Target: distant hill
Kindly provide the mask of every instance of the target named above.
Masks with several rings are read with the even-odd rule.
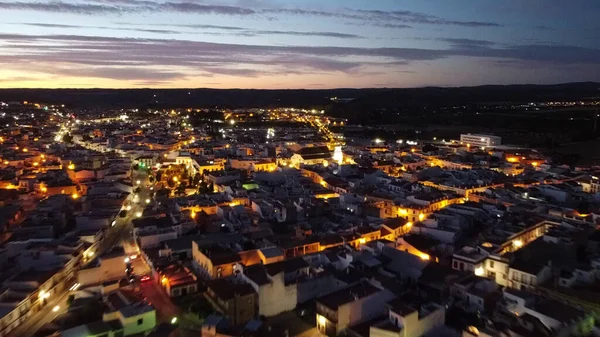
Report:
[[[399,89],[342,89],[320,90],[295,90],[203,89],[24,89],[0,89],[0,101],[24,101],[43,102],[53,104],[65,104],[71,107],[159,108],[218,107],[226,108],[294,106],[298,107],[323,108],[333,105],[348,105],[353,109],[382,109],[404,107],[474,104],[489,102],[530,102],[556,100],[577,100],[593,98],[600,98],[600,83],[585,82],[550,85],[525,85],[461,87],[451,88],[434,87]],[[331,101],[332,97],[338,97],[338,102]]]

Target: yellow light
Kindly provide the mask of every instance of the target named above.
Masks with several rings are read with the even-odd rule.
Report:
[[[365,244],[366,242],[366,238],[360,238],[359,241],[360,244]]]
[[[484,274],[484,269],[481,267],[479,267],[474,270],[474,274],[477,276],[483,276]]]
[[[536,162],[532,162],[531,165],[535,167],[539,166],[538,165],[538,163]]]
[[[161,283],[166,284],[168,281],[167,277],[165,276],[163,276],[161,280]]]
[[[72,196],[73,199],[78,199],[79,197],[80,196],[76,193],[73,193]]]
[[[75,169],[75,165],[73,164],[69,164],[68,167],[69,170],[74,170]]]
[[[327,184],[323,179],[320,183],[321,185],[325,187]]]
[[[46,187],[42,187],[41,190],[44,194],[45,193],[47,192],[47,188]]]
[[[513,243],[514,246],[518,248],[522,247],[523,246],[523,242],[520,240],[515,240]]]
[[[178,180],[178,176],[177,178],[176,176],[171,179],[175,182],[179,181]]]
[[[196,214],[193,210],[191,213],[191,218],[195,218],[196,216]]]
[[[10,162],[5,160],[4,163],[4,165],[8,165],[9,163]]]
[[[43,154],[41,154],[41,158],[45,158],[45,155]]]
[[[403,215],[407,215],[407,213],[408,213],[406,209],[399,209],[399,214]]]
[[[423,260],[429,260],[430,258],[430,256],[428,254],[422,253],[418,255],[420,256],[419,257]]]
[[[479,332],[480,333],[477,327],[473,326],[469,326],[467,329],[469,332],[476,336],[479,336]]]
[[[327,321],[325,317],[320,315],[319,316],[318,320],[320,324],[321,325],[325,325]]]
[[[38,162],[34,162],[33,165],[33,166],[37,166],[40,164]]]
[[[410,228],[411,226],[412,228],[413,223],[412,222],[408,222],[407,221],[406,226]]]
[[[416,151],[416,149],[412,148],[411,151],[413,153],[417,152]]]
[[[28,150],[29,149],[25,148],[24,147],[23,152],[28,152]]]
[[[425,217],[426,216],[422,213],[420,213],[419,216],[419,220],[422,221],[423,221],[423,220]]]

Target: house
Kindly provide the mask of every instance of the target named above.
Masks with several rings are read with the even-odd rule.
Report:
[[[438,304],[432,302],[421,305],[418,309],[405,303],[401,300],[394,300],[387,305],[388,312],[385,320],[378,324],[371,324],[369,336],[376,336],[420,337],[439,327],[444,326],[445,322],[445,308]]]
[[[61,332],[61,336],[66,337],[86,337],[90,336],[97,337],[115,337],[148,334],[156,325],[156,312],[154,307],[144,302],[131,302],[118,291],[113,291],[107,297],[108,310],[104,313],[101,321],[91,323],[78,326]]]
[[[168,267],[158,270],[158,277],[162,286],[170,297],[175,297],[184,296],[188,294],[196,293],[198,290],[198,285],[197,278],[189,269],[175,265],[169,265]]]
[[[267,265],[257,264],[243,268],[240,266],[241,271],[240,278],[252,286],[258,295],[258,301],[259,315],[267,317],[274,316],[283,312],[293,310],[297,304],[298,294],[297,281],[303,277],[307,276],[309,265],[301,258],[296,258]]]
[[[86,267],[81,269],[77,274],[77,282],[83,285],[87,285],[98,284],[107,281],[124,278],[126,275],[126,264],[125,260],[126,256],[124,250],[122,249],[116,249],[101,256],[90,263]]]
[[[338,336],[350,326],[362,322],[366,321],[384,313],[386,303],[395,297],[387,288],[383,290],[374,286],[368,282],[363,281],[352,286],[338,290],[329,294],[316,299],[316,319],[318,331],[329,336]]]
[[[508,283],[508,287],[519,290],[533,288],[545,282],[551,278],[552,275],[551,264],[550,260],[547,265],[541,265],[529,262],[522,259],[517,259],[510,264],[509,268]]]
[[[241,262],[242,261],[241,257],[230,249],[219,246],[212,246],[204,248],[198,248],[202,246],[198,244],[198,240],[192,243],[192,249],[193,265],[197,272],[208,279],[221,278],[233,275],[236,263]]]
[[[235,283],[227,279],[217,279],[207,282],[207,289],[205,296],[216,311],[224,315],[230,320],[231,324],[236,325],[245,323],[256,317],[258,313],[258,295],[252,286],[246,283]]]
[[[293,166],[298,167],[301,165],[322,165],[327,166],[332,160],[332,154],[326,146],[315,146],[313,147],[306,147],[302,148],[295,153],[290,159]]]
[[[580,321],[590,314],[562,302],[552,299],[537,296],[527,291],[505,288],[503,292],[503,301],[500,306],[504,311],[517,317],[521,317],[528,316],[535,319],[547,329],[556,331],[560,330],[564,327],[572,326],[574,322]]]

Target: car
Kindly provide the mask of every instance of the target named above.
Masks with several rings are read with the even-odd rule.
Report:
[[[145,275],[141,277],[140,280],[142,282],[147,282],[151,280],[150,276],[146,275]]]

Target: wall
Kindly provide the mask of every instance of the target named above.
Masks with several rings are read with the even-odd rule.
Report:
[[[265,285],[260,286],[258,290],[259,314],[268,317],[276,315],[280,313],[292,310],[296,307],[297,301],[297,287],[296,282],[286,286],[284,282],[284,273],[280,273],[272,277],[271,282]]]
[[[139,334],[153,329],[156,325],[156,313],[155,309],[150,311],[142,314],[129,317],[124,317],[121,315],[119,315],[124,328],[124,335],[126,336],[135,334]],[[140,319],[142,320],[141,324],[137,324]]]
[[[340,306],[338,310],[337,334],[339,334],[349,326],[365,321],[383,313],[385,304],[390,300],[394,298],[394,296],[389,290],[382,290],[373,294]]]
[[[116,258],[105,259],[101,259],[99,267],[84,269],[79,270],[77,277],[78,281],[81,285],[97,284],[106,281],[125,277],[126,275],[125,268],[126,270],[126,265],[124,261],[124,256],[114,257]]]
[[[138,234],[138,238],[141,249],[145,248],[154,247],[158,246],[161,242],[168,240],[175,239],[177,238],[177,232],[173,231],[162,233],[157,233],[153,235],[144,235],[142,236]]]

